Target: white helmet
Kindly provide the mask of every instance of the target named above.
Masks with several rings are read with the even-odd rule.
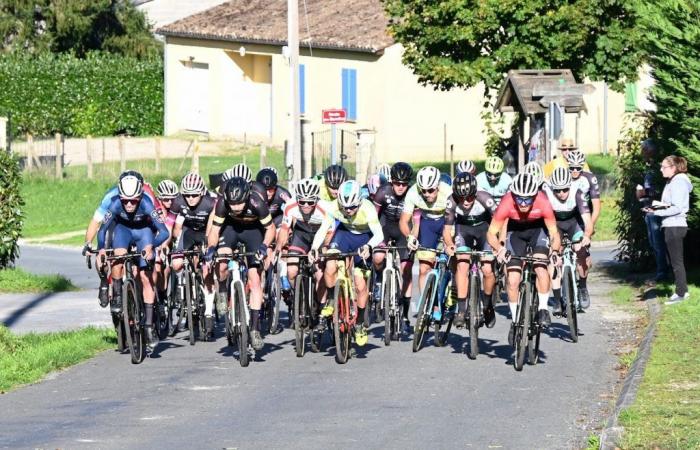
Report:
[[[440,178],[440,171],[435,167],[431,166],[427,166],[420,169],[417,173],[416,179],[418,188],[421,189],[427,189],[436,188],[439,186]]]
[[[126,199],[132,199],[139,198],[143,193],[143,183],[137,176],[133,175],[127,175],[120,178],[118,185],[119,197]]]
[[[512,182],[510,190],[515,195],[521,197],[531,197],[535,196],[538,192],[539,188],[539,184],[536,180],[531,174],[525,173],[518,173],[514,178]]]
[[[383,177],[387,182],[391,182],[391,166],[385,163],[384,164],[380,164],[377,168],[377,174]]]
[[[240,163],[235,165],[230,169],[231,173],[231,178],[235,177],[239,177],[244,178],[248,182],[252,182],[252,173],[250,169],[245,163]]]
[[[296,183],[294,190],[297,200],[312,200],[317,201],[319,198],[320,188],[316,180],[309,178],[305,178]]]
[[[345,208],[349,208],[358,206],[361,202],[361,188],[359,183],[355,180],[347,180],[340,185],[338,192],[338,197],[337,199],[340,206]]]
[[[537,184],[537,186],[541,185],[544,180],[544,175],[543,170],[539,162],[535,161],[532,161],[525,165],[523,169],[523,173],[529,174],[533,176]]]
[[[585,156],[583,152],[579,151],[571,151],[567,156],[567,161],[570,166],[582,167],[585,163]]]
[[[375,174],[373,175],[369,175],[367,181],[367,187],[369,194],[374,195],[377,191],[381,185],[381,175],[379,174]]]
[[[471,174],[474,175],[476,171],[476,167],[472,161],[470,160],[461,160],[457,165],[456,170],[456,174],[462,173],[466,172]]]
[[[199,174],[195,173],[188,173],[182,180],[181,185],[181,189],[183,194],[203,194],[206,188],[204,182],[202,178]]]
[[[164,179],[157,186],[157,197],[160,199],[172,199],[178,195],[178,188],[177,184],[173,181],[168,179]]]
[[[554,189],[564,189],[570,187],[572,182],[572,178],[569,170],[565,167],[557,167],[553,172],[550,178],[549,185]]]

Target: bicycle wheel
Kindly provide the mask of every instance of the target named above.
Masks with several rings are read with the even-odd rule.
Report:
[[[384,340],[385,346],[389,346],[392,339],[393,325],[396,320],[395,296],[394,283],[394,277],[393,270],[387,269],[383,271],[382,291],[382,305],[385,313],[384,316]]]
[[[145,357],[145,337],[141,322],[142,309],[140,303],[140,297],[135,282],[129,279],[124,281],[123,288],[123,298],[125,303],[123,317],[125,330],[127,335],[128,346],[131,354],[131,363],[136,364],[141,363]]]
[[[468,300],[469,304],[469,342],[468,357],[475,360],[479,352],[478,334],[481,316],[480,313],[480,288],[479,277],[477,273],[471,272],[469,278],[469,296]]]
[[[112,320],[117,336],[117,349],[121,354],[126,348],[126,344],[125,340],[126,338],[126,334],[124,331],[124,326],[122,318],[120,314],[115,313],[111,313]]]
[[[306,284],[304,276],[300,275],[296,277],[295,284],[294,307],[294,322],[295,344],[296,353],[297,357],[303,357],[305,350],[306,320],[308,316],[308,305],[306,297],[307,290],[305,284]]]
[[[156,300],[156,310],[155,312],[156,328],[159,338],[162,340],[166,338],[169,332],[168,313],[168,304],[166,299],[161,299],[157,297]]]
[[[433,294],[436,277],[434,273],[430,272],[427,277],[425,285],[420,298],[414,331],[413,342],[413,352],[417,352],[421,348],[425,333],[425,332],[430,324],[430,317],[432,313]]]
[[[575,343],[578,342],[578,330],[575,292],[575,283],[571,267],[565,266],[563,270],[562,281],[562,291],[561,291],[565,301],[565,311],[570,332],[571,341]]]
[[[516,332],[514,338],[515,350],[514,367],[516,371],[522,371],[528,344],[530,320],[531,297],[531,292],[528,286],[521,285],[521,289],[517,311],[517,319],[515,327]]]
[[[185,300],[187,315],[187,321],[189,333],[189,341],[190,345],[195,345],[195,314],[194,310],[195,306],[195,301],[192,290],[192,286],[191,279],[189,271],[185,268],[183,271],[183,278],[185,281],[184,292],[185,290]]]
[[[175,301],[178,294],[178,287],[174,271],[171,271],[169,283],[170,293],[168,297],[168,336],[174,337],[177,332],[183,316],[182,302],[178,303]]]
[[[235,281],[234,292],[233,306],[230,314],[235,314],[232,324],[236,331],[236,340],[238,344],[239,356],[239,362],[242,367],[247,367],[249,364],[248,345],[249,337],[249,328],[247,320],[246,308],[244,290],[242,283],[239,281]]]
[[[274,334],[278,334],[282,331],[282,327],[280,323],[280,305],[282,301],[282,295],[281,282],[279,277],[275,272],[271,284],[270,297],[272,301],[269,319],[270,325],[269,333]]]
[[[349,316],[348,306],[349,300],[347,297],[346,289],[341,285],[341,281],[337,281],[335,288],[333,319],[333,323],[336,351],[335,358],[337,363],[341,364],[345,364],[349,358],[350,336],[350,326],[347,320]]]
[[[320,317],[319,310],[318,299],[316,298],[315,281],[313,277],[305,275],[303,277],[307,280],[305,286],[307,290],[308,308],[308,326],[310,329],[310,348],[313,353],[317,353],[321,351],[323,347],[323,337],[324,333],[316,330],[315,325],[321,320],[326,320]],[[297,276],[302,276],[301,274]]]
[[[532,304],[530,311],[530,332],[528,338],[528,344],[527,348],[528,354],[528,364],[533,365],[537,364],[539,357],[539,348],[541,328],[537,320],[538,309]],[[534,301],[537,295],[534,282],[530,284],[532,285],[531,297]]]

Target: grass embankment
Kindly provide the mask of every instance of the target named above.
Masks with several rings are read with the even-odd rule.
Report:
[[[675,305],[663,306],[651,352],[637,396],[635,404],[621,413],[619,421],[626,428],[621,448],[644,448],[681,449],[700,448],[700,363],[700,346],[697,341],[700,336],[700,270],[696,269],[689,273],[691,299]],[[621,303],[635,297],[635,289],[628,287],[615,292],[615,303]],[[660,303],[672,294],[673,284],[664,284],[657,287]]]
[[[60,275],[35,275],[18,268],[9,268],[0,270],[0,293],[20,293],[43,292],[62,292],[66,291],[77,290],[77,287],[72,284],[70,280]]]
[[[22,385],[37,382],[51,372],[65,368],[85,360],[104,350],[114,347],[116,342],[114,330],[90,327],[76,331],[37,334],[15,335],[4,326],[0,325],[0,394]]]

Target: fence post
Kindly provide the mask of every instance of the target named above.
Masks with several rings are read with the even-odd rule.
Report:
[[[104,166],[106,162],[106,142],[105,138],[102,138],[102,158],[103,170],[104,172],[105,168]]]
[[[192,164],[191,171],[195,173],[199,173],[199,153],[200,149],[199,146],[198,137],[195,137],[194,141],[194,145],[192,159]]]
[[[265,144],[261,144],[260,149],[260,159],[259,157],[260,163],[260,170],[267,166],[266,157],[266,146]]]
[[[62,168],[62,160],[63,160],[62,156],[63,152],[61,134],[59,133],[55,133],[55,153],[56,157],[55,164],[55,176],[58,180],[63,178]]]
[[[121,134],[118,139],[119,152],[120,156],[120,170],[122,174],[126,169],[126,161],[124,143],[124,138]]]
[[[86,138],[86,153],[87,171],[87,175],[88,179],[93,179],[93,158],[91,142],[91,137],[89,134]]]
[[[454,178],[454,144],[450,144],[450,177],[453,178]]]
[[[29,133],[27,133],[27,145],[26,166],[28,171],[31,172],[33,169],[34,163],[33,159],[34,155],[34,149],[33,136]]]
[[[155,139],[155,169],[156,173],[160,173],[161,167],[161,139],[158,135]]]

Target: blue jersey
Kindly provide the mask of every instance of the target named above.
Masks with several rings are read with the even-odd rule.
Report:
[[[169,238],[169,233],[159,213],[154,206],[152,201],[147,195],[143,195],[135,212],[130,214],[125,211],[120,199],[118,195],[113,198],[105,214],[104,220],[98,232],[98,249],[104,249],[106,231],[114,221],[131,229],[136,229],[148,227],[152,229],[156,234],[153,244],[156,248]]]
[[[104,217],[114,198],[119,195],[118,187],[114,186],[106,192],[98,207],[95,211],[93,218],[94,222],[99,222],[103,221]]]
[[[496,202],[498,204],[503,196],[507,193],[512,182],[511,176],[506,173],[502,173],[497,184],[493,186],[489,183],[485,172],[481,172],[476,177],[478,190],[484,191],[490,194]]]

